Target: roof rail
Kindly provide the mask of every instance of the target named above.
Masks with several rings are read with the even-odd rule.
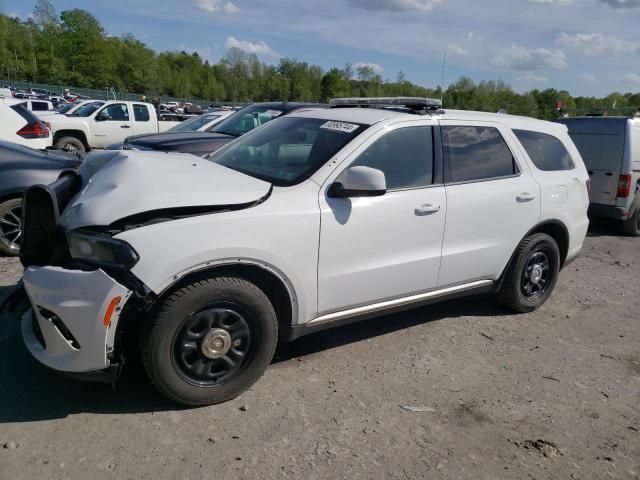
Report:
[[[422,97],[351,97],[347,98],[339,98],[331,99],[329,103],[331,108],[359,107],[380,108],[403,108],[418,112],[440,110],[442,107],[442,102],[437,99]]]

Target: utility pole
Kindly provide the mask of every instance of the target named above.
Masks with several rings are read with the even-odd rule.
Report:
[[[444,88],[445,72],[446,62],[446,58],[447,52],[445,51],[444,50],[443,55],[442,71],[441,84],[441,103],[443,103]]]

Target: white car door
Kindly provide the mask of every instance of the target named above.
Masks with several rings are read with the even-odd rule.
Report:
[[[132,134],[132,124],[128,107],[126,103],[115,103],[105,106],[96,113],[91,120],[91,134],[92,138],[91,145],[94,148],[103,148],[113,143],[122,142],[128,136]]]
[[[141,103],[132,103],[133,115],[133,130],[132,134],[135,135],[151,133],[157,133],[157,119],[153,118],[150,112],[149,105]]]
[[[378,133],[355,150],[330,177],[320,193],[321,223],[318,274],[318,311],[322,314],[403,297],[429,290],[436,287],[441,257],[441,247],[446,207],[445,192],[441,182],[441,156],[434,153],[434,129],[432,123],[411,121]],[[348,167],[361,165],[378,169],[386,173],[387,191],[382,197],[330,198],[327,190],[334,181],[340,181]]]
[[[540,190],[529,169],[528,165],[513,153],[518,151],[512,138],[507,135],[508,131],[497,124],[449,120],[441,120],[445,170],[445,185],[447,200],[447,214],[442,253],[442,261],[438,286],[444,286],[481,279],[496,279],[502,272],[518,244],[530,229],[540,220]]]

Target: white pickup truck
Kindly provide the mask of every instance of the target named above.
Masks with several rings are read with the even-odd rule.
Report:
[[[162,122],[158,121],[155,109],[151,104],[142,102],[108,101],[96,108],[88,106],[86,113],[82,107],[71,115],[53,115],[46,119],[53,134],[53,144],[55,148],[70,151],[84,152],[97,148],[104,148],[111,144],[121,142],[128,136],[150,133],[156,133],[168,130],[176,122]]]

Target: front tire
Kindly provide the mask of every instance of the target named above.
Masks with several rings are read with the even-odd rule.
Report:
[[[629,216],[629,217],[624,223],[623,227],[626,234],[630,236],[640,236],[640,204],[635,210],[633,214]]]
[[[241,278],[221,276],[215,276],[188,284],[168,296],[145,323],[142,333],[142,360],[148,376],[158,390],[173,401],[190,406],[200,406],[220,403],[235,398],[258,380],[272,360],[277,340],[277,318],[272,305],[264,293],[253,284]]]
[[[517,312],[524,313],[534,311],[547,301],[553,290],[557,281],[561,260],[559,248],[555,240],[549,235],[542,233],[527,236],[518,247],[506,272],[501,286],[497,294],[497,300],[504,306]]]
[[[11,199],[0,204],[0,254],[11,256],[15,256],[19,255],[20,249],[20,244],[22,237],[22,198]]]
[[[83,142],[79,139],[75,137],[69,136],[65,136],[58,139],[55,144],[55,148],[63,151],[72,152],[85,153],[86,148]]]

